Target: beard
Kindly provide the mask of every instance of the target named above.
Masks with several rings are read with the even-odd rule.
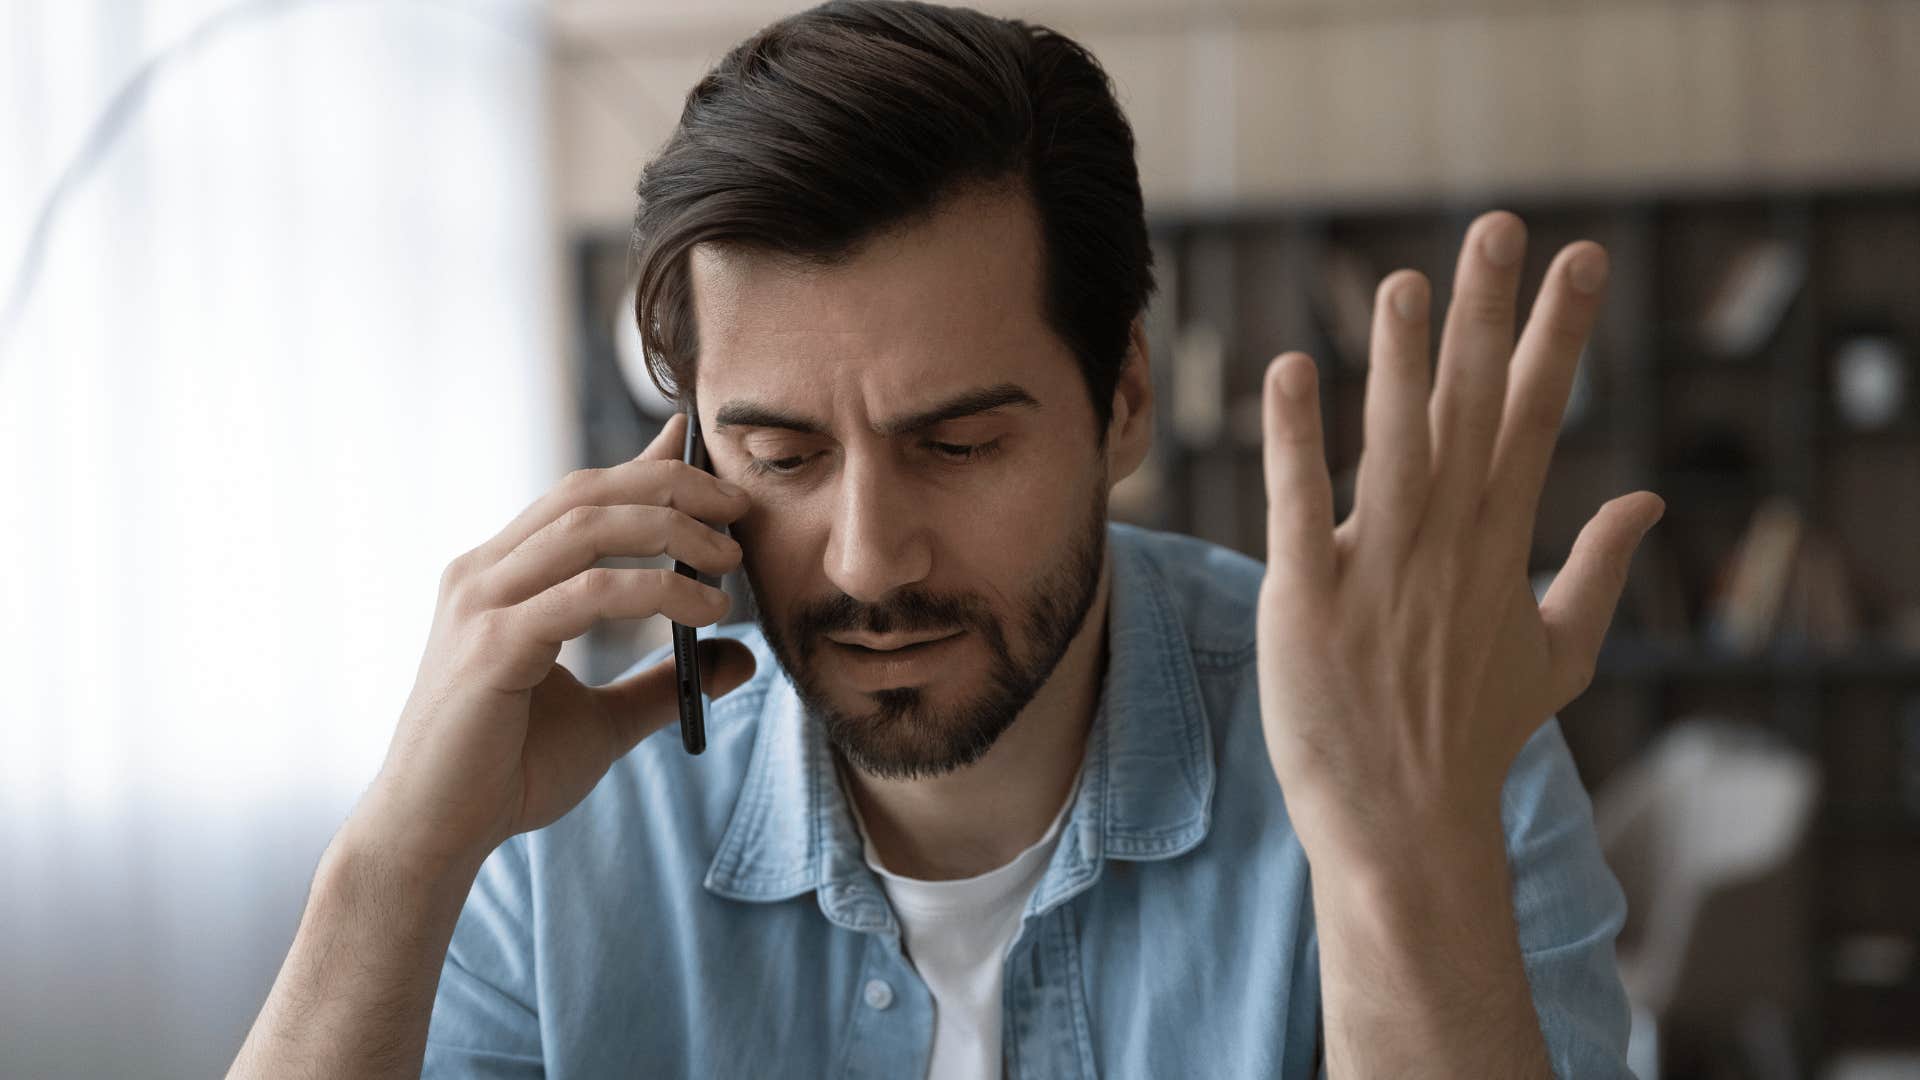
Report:
[[[1104,481],[1099,483],[1080,527],[1022,598],[1017,612],[1018,640],[1011,639],[1001,617],[978,595],[901,588],[880,604],[864,604],[843,594],[801,603],[783,617],[772,617],[757,604],[758,589],[748,573],[752,613],[776,658],[789,676],[810,719],[821,722],[830,743],[846,761],[875,778],[904,780],[932,778],[972,764],[985,754],[1047,681],[1083,624],[1096,595],[1105,553],[1107,499]],[[816,664],[818,649],[833,630],[879,633],[966,630],[988,650],[988,674],[978,689],[947,706],[935,707],[919,687],[901,687],[860,694],[872,707],[859,713],[836,707]]]

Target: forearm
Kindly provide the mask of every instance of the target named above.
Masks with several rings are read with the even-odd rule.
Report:
[[[1520,953],[1504,844],[1496,815],[1490,825],[1410,841],[1397,851],[1352,857],[1324,853],[1312,866],[1312,888],[1318,929],[1328,1071],[1332,1080],[1367,1077],[1430,1077],[1549,1078],[1553,1075]]]
[[[291,951],[228,1077],[416,1077],[420,1074],[429,1019],[445,953],[478,864],[429,867],[387,855],[364,838],[351,820],[323,854]]]

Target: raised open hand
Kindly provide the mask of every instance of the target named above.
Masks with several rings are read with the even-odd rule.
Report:
[[[1364,414],[1364,440],[1353,513],[1336,528],[1311,357],[1285,353],[1270,364],[1264,386],[1265,471],[1268,503],[1268,559],[1258,614],[1259,690],[1267,747],[1296,828],[1311,858],[1319,847],[1386,859],[1451,829],[1498,825],[1499,790],[1520,747],[1550,716],[1585,690],[1639,541],[1665,510],[1658,495],[1639,491],[1608,501],[1580,532],[1567,563],[1543,601],[1535,603],[1527,563],[1540,495],[1581,351],[1595,322],[1607,271],[1606,251],[1590,240],[1570,244],[1556,255],[1516,348],[1513,326],[1526,229],[1517,215],[1497,210],[1474,221],[1460,254],[1433,387],[1429,384],[1429,284],[1416,270],[1389,274],[1376,293]]]

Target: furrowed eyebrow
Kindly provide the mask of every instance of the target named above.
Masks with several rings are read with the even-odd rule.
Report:
[[[1039,403],[1021,387],[1011,382],[969,390],[933,407],[874,425],[876,432],[889,437],[910,433],[944,422],[1000,408],[1013,407],[1028,409],[1039,408]],[[736,426],[775,428],[813,435],[827,434],[825,425],[816,420],[747,401],[734,401],[721,406],[716,413],[715,430]]]
[[[714,427],[715,431],[735,426],[784,429],[812,435],[824,434],[825,428],[816,421],[749,402],[734,401],[726,404],[717,409]]]

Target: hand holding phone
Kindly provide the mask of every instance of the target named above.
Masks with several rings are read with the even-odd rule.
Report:
[[[746,494],[677,459],[687,455],[683,417],[674,419],[633,461],[571,473],[490,539],[453,560],[442,576],[425,654],[378,777],[353,811],[348,832],[408,866],[469,874],[506,836],[547,825],[578,803],[618,759],[646,736],[673,723],[680,693],[673,664],[664,660],[614,683],[588,687],[557,661],[562,646],[604,620],[665,618],[684,627],[714,624],[730,610],[728,596],[710,583],[740,564],[743,552],[723,528],[750,510]],[[687,673],[696,707],[700,688],[722,695],[751,677],[756,663],[749,648],[734,640],[709,639],[703,659],[694,657],[690,630],[686,657],[707,670]],[[681,572],[595,565],[602,558],[664,556],[684,565]]]

